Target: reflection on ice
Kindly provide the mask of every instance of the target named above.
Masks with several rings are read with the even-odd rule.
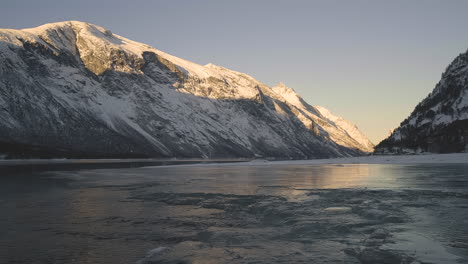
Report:
[[[351,211],[352,208],[351,207],[347,207],[341,206],[343,207],[329,207],[324,209],[325,211],[332,212],[346,212]]]

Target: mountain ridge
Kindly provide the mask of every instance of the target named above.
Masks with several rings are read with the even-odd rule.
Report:
[[[368,150],[318,113],[316,109],[308,104],[296,93],[301,103],[298,107],[266,85],[245,74],[212,64],[202,66],[168,54],[141,43],[129,40],[99,26],[77,21],[65,21],[22,30],[0,29],[0,101],[1,109],[0,142],[36,145],[73,152],[88,153],[102,153],[106,155],[130,155],[158,157],[257,157],[312,158],[359,155]],[[338,145],[329,134],[337,132],[345,138]]]

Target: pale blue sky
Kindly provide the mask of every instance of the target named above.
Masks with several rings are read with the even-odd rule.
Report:
[[[457,0],[433,1],[395,1],[335,1],[331,0],[311,1],[238,0],[234,1],[213,0],[189,1],[170,0],[162,1],[115,0],[109,1],[69,0],[0,0],[0,28],[23,28],[37,26],[45,23],[69,20],[79,20],[100,25],[128,38],[145,43],[172,54],[201,64],[212,63],[246,73],[269,85],[282,82],[298,91],[311,105],[321,105],[354,122],[376,143],[388,134],[388,130],[397,126],[434,87],[443,71],[453,58],[468,49],[468,1]]]

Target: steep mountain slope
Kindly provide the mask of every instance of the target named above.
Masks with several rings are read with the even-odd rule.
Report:
[[[448,66],[441,79],[432,92],[421,102],[416,107],[409,117],[403,121],[400,125],[389,137],[378,144],[375,149],[376,153],[411,153],[426,152],[443,153],[468,151],[468,52],[461,54]]]
[[[286,101],[301,111],[297,116],[303,123],[312,122],[319,124],[319,128],[322,133],[326,133],[330,138],[332,140],[342,146],[345,146],[351,148],[358,149],[365,152],[372,152],[374,147],[373,143],[353,124],[349,121],[335,115],[325,108],[320,106],[312,106],[305,102],[301,96],[295,92],[292,88],[288,87],[282,83],[272,88],[277,94],[281,94]]]
[[[372,152],[374,149],[374,144],[360,131],[358,127],[349,121],[341,117],[335,115],[325,108],[320,106],[314,106],[320,113],[323,117],[329,121],[329,123],[334,124],[338,128],[338,132],[331,133],[333,140],[341,145],[358,148],[364,151],[368,152]],[[352,141],[349,140],[352,139]]]
[[[303,109],[285,99],[284,95],[247,75],[210,64],[203,66],[166,54],[147,45],[135,42],[114,34],[108,30],[88,23],[71,21],[44,25],[36,28],[20,30],[0,29],[0,149],[18,156],[36,155],[82,157],[136,156],[167,157],[255,157],[309,158],[334,157],[356,155],[369,150],[358,144],[343,144],[354,140],[349,137],[336,142],[325,127],[336,126],[306,103]]]

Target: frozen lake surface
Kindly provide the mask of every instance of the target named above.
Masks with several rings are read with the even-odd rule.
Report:
[[[68,168],[63,166],[58,170],[28,171],[0,170],[0,263],[334,263],[468,263],[468,164],[353,164],[349,165],[276,163],[251,162],[247,167],[240,164],[224,165],[91,169]]]

